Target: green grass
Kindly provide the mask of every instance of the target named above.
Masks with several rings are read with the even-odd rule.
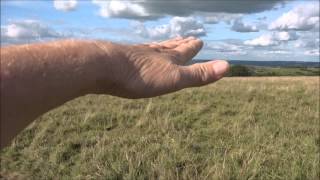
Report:
[[[188,89],[172,94],[150,99],[130,100],[109,96],[102,96],[90,95],[76,99],[40,117],[17,137],[11,146],[1,151],[1,173],[5,176],[27,179],[268,179],[319,179],[320,174],[319,93],[319,77],[251,77],[249,78],[226,78],[212,85],[199,88]]]
[[[271,67],[257,66],[237,65],[231,65],[230,72],[226,75],[235,77],[240,76],[259,76],[257,77],[265,76],[269,76],[267,77],[274,76],[320,76],[320,68],[318,67]]]
[[[260,67],[256,66],[258,67],[253,67],[251,68],[253,72],[253,76],[319,76],[320,74],[320,68],[316,68],[294,67]]]

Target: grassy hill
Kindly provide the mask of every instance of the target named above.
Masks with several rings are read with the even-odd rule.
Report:
[[[314,62],[292,61],[248,61],[232,60],[229,61],[230,66],[231,64],[229,74],[226,76],[320,76],[320,66],[319,62]],[[210,60],[193,60],[188,64],[201,63],[207,62]]]
[[[254,61],[250,60],[228,60],[229,63],[233,65],[255,66],[266,67],[298,67],[315,68],[319,68],[320,66],[320,62],[318,61],[314,62],[310,61],[264,61],[258,60]],[[211,60],[199,59],[194,59],[190,62],[193,63],[198,63],[210,61]]]
[[[228,76],[320,76],[320,68],[310,67],[271,67],[253,66],[235,65],[231,65],[231,67]]]
[[[200,88],[187,89],[176,93],[151,99],[129,100],[115,97],[90,95],[76,99],[40,117],[17,137],[11,146],[1,151],[1,173],[5,176],[27,179],[269,179],[319,179],[320,173],[319,95],[319,77],[261,77],[239,78],[233,77],[224,79],[214,84]]]

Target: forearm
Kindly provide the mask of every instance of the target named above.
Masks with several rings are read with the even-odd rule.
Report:
[[[158,96],[185,88],[199,86],[214,82],[223,77],[228,69],[228,63],[224,61],[216,61],[186,66],[181,66],[196,55],[203,45],[202,41],[193,37],[187,38],[177,38],[155,44],[133,45],[122,45],[99,41],[87,41],[71,40],[1,48],[1,146],[6,145],[17,133],[23,129],[33,120],[40,115],[74,98],[90,93],[100,93],[129,98],[144,98]]]
[[[85,41],[67,40],[48,43],[43,43],[28,45],[24,45],[1,48],[1,147],[8,143],[17,133],[23,129],[38,116],[72,99],[96,91],[96,82],[105,77],[107,63],[109,56],[108,52],[103,48],[93,41]]]

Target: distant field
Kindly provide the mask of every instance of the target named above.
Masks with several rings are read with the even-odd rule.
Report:
[[[249,60],[228,60],[229,63],[233,65],[255,66],[266,67],[305,67],[312,68],[310,67],[319,68],[320,66],[320,62],[318,61],[277,61],[271,60],[273,61]],[[210,61],[210,59],[194,59],[189,63],[206,62]]]
[[[309,68],[305,67],[251,67],[251,68],[253,72],[253,76],[320,76],[320,68],[310,67]]]
[[[319,101],[320,81],[319,77],[268,77],[226,78],[214,84],[200,88],[192,88],[168,95],[150,99],[130,100],[107,96],[101,96],[91,95],[76,99],[48,113],[41,117],[18,136],[12,145],[1,152],[1,174],[6,176],[24,179],[268,179],[320,179],[320,138]]]
[[[257,77],[266,76],[316,76],[320,76],[320,68],[310,67],[309,68],[305,67],[271,67],[253,66],[233,65],[230,66],[230,70],[227,75],[228,76],[239,77],[248,76],[259,76]]]

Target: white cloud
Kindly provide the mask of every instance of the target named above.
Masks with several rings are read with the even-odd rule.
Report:
[[[265,34],[257,38],[250,40],[245,41],[244,43],[245,45],[256,46],[270,46],[277,45],[278,43],[278,42],[274,40],[273,36],[270,34]]]
[[[264,54],[272,54],[285,55],[292,54],[292,52],[283,50],[272,50],[268,51],[262,53]]]
[[[156,26],[152,28],[148,27],[146,27],[143,23],[139,22],[134,25],[135,30],[136,28],[136,33],[144,37],[154,39],[163,39],[178,36],[202,36],[206,34],[203,24],[192,17],[174,17],[170,20],[169,24],[167,24]]]
[[[54,6],[57,10],[66,11],[64,12],[75,10],[75,9],[77,5],[77,0],[54,0]]]
[[[287,31],[288,30],[292,30],[307,31],[312,29],[319,28],[319,2],[314,1],[314,2],[296,6],[295,8],[288,12],[284,14],[269,25],[269,29],[272,30],[283,30]]]
[[[232,55],[246,55],[247,53],[247,52],[243,46],[235,44],[224,42],[210,42],[205,45],[205,48],[209,50],[214,50],[214,52],[219,53],[227,54]]]
[[[273,46],[278,45],[282,42],[285,42],[295,40],[298,38],[297,34],[294,32],[272,32],[274,33],[265,34],[260,36],[260,37],[250,40],[245,41],[244,43],[245,45],[256,46]]]
[[[206,34],[203,24],[196,20],[195,18],[191,17],[175,17],[170,20],[171,31],[171,36],[175,36],[179,35],[184,36],[201,36]]]
[[[194,15],[197,13],[214,13],[237,14],[245,14],[261,12],[267,10],[274,8],[278,4],[286,0],[271,0],[267,1],[255,0],[243,0],[235,5],[235,1],[225,0],[217,0],[190,2],[185,2],[181,0],[168,1],[162,0],[140,0],[136,1],[120,0],[92,0],[92,2],[100,7],[99,14],[104,17],[129,18],[127,19],[155,19],[166,16],[181,16],[185,17],[187,16]]]
[[[295,32],[291,31],[293,32],[288,32],[284,31],[282,32],[277,32],[273,33],[274,39],[280,41],[287,41],[296,40],[298,39],[298,35]]]
[[[310,49],[319,48],[320,44],[320,42],[319,38],[311,38],[309,39],[301,39],[294,43],[294,47],[299,48],[303,48]]]
[[[222,21],[223,22],[227,23],[228,24],[229,24],[236,19],[240,18],[244,15],[240,14],[236,14],[224,13],[201,13],[200,15],[204,16],[204,22],[208,24],[216,24]]]
[[[7,25],[1,27],[1,36],[2,44],[11,43],[24,43],[32,41],[37,41],[50,38],[57,38],[62,37],[62,35],[54,30],[50,28],[46,25],[38,21],[34,20],[24,20],[20,21],[15,21],[11,22]]]
[[[236,19],[233,24],[231,28],[231,30],[238,32],[257,32],[259,31],[257,27],[254,25],[248,24],[243,22],[242,19]]]
[[[144,8],[144,7],[139,4],[134,2],[124,1],[115,0],[105,1],[97,0],[93,0],[92,2],[100,7],[99,14],[103,17],[110,17],[127,18],[131,19],[142,18],[146,18],[151,15],[149,14],[148,14]]]
[[[319,56],[320,54],[319,50],[320,51],[319,49],[311,49],[313,50],[308,50],[304,52],[304,55],[313,56]]]

